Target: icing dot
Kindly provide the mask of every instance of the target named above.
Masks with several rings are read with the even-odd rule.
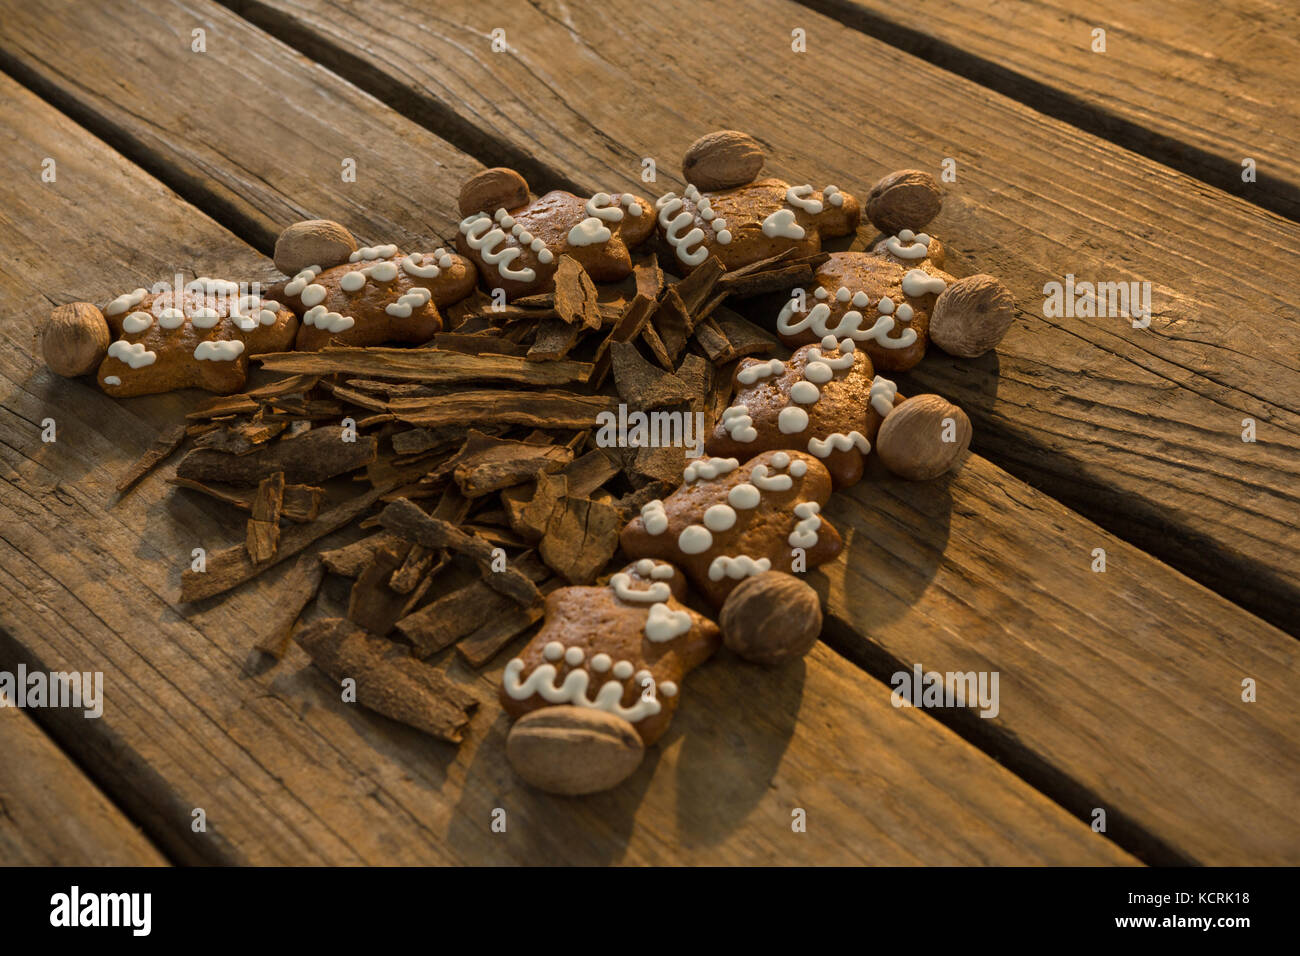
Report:
[[[359,290],[365,285],[366,277],[362,272],[356,271],[352,271],[347,273],[339,279],[339,285],[342,290],[349,292],[354,292]]]
[[[549,248],[544,248],[537,252],[538,261],[542,264],[550,264],[554,258],[553,254]]]
[[[612,665],[612,659],[608,654],[602,653],[598,653],[591,658],[590,667],[593,671],[601,673],[608,671]]]
[[[374,266],[370,267],[367,271],[370,277],[379,282],[390,282],[397,278],[398,272],[398,266],[391,262],[382,262]],[[304,293],[304,303],[307,304],[305,297],[306,293]]]
[[[733,508],[744,510],[756,508],[761,500],[761,494],[755,486],[749,483],[740,483],[729,490],[728,501]]]
[[[806,474],[808,466],[807,462],[801,459],[792,462],[789,468],[789,474],[797,478],[801,478]]]
[[[160,312],[158,318],[159,326],[164,329],[174,329],[179,327],[184,321],[184,314],[182,310],[175,308],[166,308]]]
[[[777,451],[770,459],[773,466],[777,468],[785,468],[789,465],[790,459],[788,453],[781,451]]]
[[[703,526],[692,524],[683,529],[678,538],[678,546],[683,553],[690,554],[699,554],[709,549],[712,545],[712,536],[708,529]]]
[[[129,314],[122,320],[122,328],[125,333],[136,333],[141,332],[147,329],[151,326],[153,319],[152,315],[148,312],[136,311]]]
[[[791,386],[789,394],[792,400],[801,404],[812,404],[817,402],[820,396],[820,392],[817,386],[811,382],[807,381],[800,381]]]
[[[658,690],[661,695],[667,697],[675,697],[678,692],[678,688],[675,682],[669,681],[665,681],[659,684]]]
[[[846,287],[842,286],[837,289],[835,297],[838,302],[848,302],[851,296],[851,291]]]
[[[104,384],[111,386],[117,386],[121,384],[121,379],[117,376],[106,376],[104,380]]]
[[[647,533],[653,536],[665,533],[669,524],[662,500],[655,499],[642,506],[640,513]]]
[[[634,666],[629,662],[625,660],[621,660],[613,665],[612,673],[614,677],[621,680],[625,680],[633,674],[634,670]]]
[[[326,297],[327,291],[322,285],[312,283],[305,288],[301,295],[301,301],[304,306],[311,307],[322,303]]]
[[[564,654],[565,662],[571,666],[576,667],[581,664],[585,656],[584,651],[579,647],[568,647]]]
[[[819,287],[814,291],[814,296],[819,299],[825,299],[829,297],[829,291],[823,287]]]
[[[543,655],[547,660],[556,661],[564,656],[565,650],[564,646],[558,641],[552,641],[547,643],[543,649]]]
[[[654,564],[653,559],[645,558],[637,561],[634,566],[634,569],[639,576],[644,577],[649,577],[654,568]]]
[[[708,530],[714,532],[723,532],[733,527],[737,519],[736,511],[730,506],[723,504],[717,504],[708,508],[703,515],[703,523]]]
[[[833,377],[834,373],[830,366],[821,361],[815,361],[809,363],[806,367],[804,373],[806,379],[810,382],[820,385],[830,381]]]

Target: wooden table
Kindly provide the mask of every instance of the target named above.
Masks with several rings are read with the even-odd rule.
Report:
[[[748,0],[741,18],[735,4],[373,0],[108,0],[99,4],[2,2],[0,21],[0,335],[0,668],[104,671],[107,703],[98,721],[64,710],[0,710],[0,861],[11,863],[446,863],[1295,864],[1300,862],[1300,533],[1300,351],[1296,13],[1250,0],[1212,16],[1191,0],[1093,4],[1085,17],[1043,0],[992,3]],[[1018,297],[1017,323],[995,354],[970,362],[932,353],[905,381],[906,392],[937,390],[969,410],[977,452],[957,475],[919,485],[872,473],[828,508],[849,546],[820,579],[828,615],[823,641],[802,664],[768,671],[723,654],[696,673],[670,733],[625,786],[582,801],[546,797],[517,781],[504,759],[505,719],[493,698],[506,653],[480,674],[449,654],[435,663],[484,703],[459,749],[339,702],[334,686],[296,649],[275,669],[250,666],[250,636],[274,605],[277,571],[221,600],[179,604],[179,577],[193,546],[221,547],[243,538],[228,514],[166,484],[166,467],[121,500],[112,491],[120,472],[197,400],[184,393],[120,402],[45,370],[32,339],[52,304],[108,298],[166,275],[263,273],[278,230],[300,217],[342,220],[364,241],[433,244],[454,235],[458,184],[486,164],[517,167],[535,188],[679,190],[678,156],[701,132],[730,126],[760,139],[773,175],[838,183],[860,193],[892,168],[957,169],[933,232],[944,238],[955,274],[996,273]],[[888,677],[919,662],[927,669],[999,672],[999,715],[892,707]],[[1065,277],[1152,283],[1152,324],[1044,317],[1043,285]],[[656,159],[658,185],[640,183],[642,158]],[[1257,442],[1241,441],[1244,418],[1256,422]],[[495,809],[507,810],[506,833],[491,830]]]

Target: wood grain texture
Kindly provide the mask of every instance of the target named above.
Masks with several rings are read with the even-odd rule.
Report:
[[[628,0],[596,4],[449,1],[433,16],[415,0],[377,0],[363,8],[327,0],[235,0],[236,8],[432,127],[478,128],[481,156],[514,158],[538,190],[572,182],[584,189],[651,188],[639,180],[643,157],[656,159],[660,190],[681,189],[676,170],[685,146],[708,129],[740,128],[760,138],[769,153],[768,171],[796,182],[832,182],[859,194],[890,169],[917,167],[938,173],[945,157],[957,160],[957,178],[931,231],[944,240],[955,275],[986,272],[1003,277],[1021,304],[1015,325],[996,353],[972,362],[932,353],[910,377],[919,390],[936,390],[962,405],[974,420],[976,450],[1116,533],[1282,627],[1294,628],[1300,598],[1297,464],[1300,460],[1300,321],[1292,284],[1300,268],[1300,226],[961,79],[787,0],[753,0],[744,19],[720,18],[719,8],[685,0],[650,5]],[[1151,282],[1151,328],[1135,330],[1128,319],[1044,318],[1044,285],[1069,274],[1092,281]],[[682,37],[714,35],[723,21],[729,33],[702,58],[691,58]],[[808,32],[808,53],[791,52],[793,28]],[[492,53],[490,32],[506,29],[507,52]],[[1246,417],[1258,423],[1258,442],[1240,440]],[[924,94],[904,95],[900,77]],[[853,247],[870,243],[869,226]]]
[[[585,802],[560,801],[522,788],[505,763],[505,719],[494,700],[501,667],[475,674],[448,651],[439,665],[484,704],[460,750],[340,702],[338,689],[295,647],[278,667],[263,672],[249,662],[249,644],[276,607],[278,569],[218,603],[179,608],[179,578],[195,545],[216,549],[241,538],[242,519],[165,484],[165,466],[110,508],[118,474],[195,396],[174,394],[116,403],[85,383],[56,379],[31,354],[30,341],[47,308],[43,288],[98,302],[155,274],[200,263],[207,273],[235,274],[258,263],[253,251],[5,77],[0,79],[0,182],[32,182],[6,195],[15,224],[0,255],[0,331],[9,347],[0,352],[0,630],[4,658],[47,668],[103,670],[106,713],[91,726],[58,710],[49,712],[49,730],[176,861],[228,863],[491,863],[620,862],[1133,863],[1132,858],[930,717],[891,708],[886,687],[823,648],[800,669],[767,676],[721,660],[692,678],[670,740],[621,791]],[[58,184],[38,188],[39,157],[60,156]],[[58,423],[58,442],[42,444],[39,423],[50,416]],[[795,806],[810,814],[807,834],[790,832]],[[490,829],[495,807],[507,809],[507,834]],[[92,267],[84,251],[110,225]],[[204,810],[206,831],[192,829],[195,809]]]
[[[1095,0],[1083,6],[1058,0],[924,0],[899,5],[878,0],[800,0],[850,26],[1205,181],[1211,185],[1293,219],[1300,219],[1300,113],[1293,94],[1300,81],[1300,11],[1292,4],[1270,0],[1241,0],[1225,6],[1188,0],[1151,0],[1138,4],[1115,0]],[[1256,160],[1258,180],[1242,182],[1242,161],[1248,157]],[[1106,52],[1093,52],[1093,29],[1105,29]]]
[[[166,866],[163,856],[46,735],[26,713],[10,706],[0,708],[0,750],[6,769],[0,776],[0,864],[7,866]]]
[[[1025,777],[1062,796],[1069,809],[1087,819],[1097,807],[1107,810],[1107,831],[1151,861],[1224,865],[1295,865],[1300,853],[1300,644],[1026,486],[1011,487],[1002,472],[972,456],[958,474],[919,484],[895,478],[873,461],[865,482],[831,498],[824,511],[846,540],[843,558],[826,567],[826,640],[884,680],[919,663],[929,672],[999,672],[1000,709],[996,717],[981,718],[972,711],[943,712],[951,725]],[[1257,684],[1257,701],[1242,701],[1245,679]],[[1105,551],[1105,572],[1093,571],[1097,548]]]

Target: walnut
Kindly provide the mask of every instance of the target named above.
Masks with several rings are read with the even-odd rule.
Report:
[[[807,583],[786,572],[768,571],[745,579],[731,591],[722,609],[719,620],[726,646],[745,659],[764,664],[776,664],[805,655],[817,641],[822,627],[822,615],[818,595]]]
[[[731,130],[714,131],[699,138],[688,148],[684,156],[682,170],[686,180],[701,190],[721,190],[749,184],[755,180],[764,163],[764,155],[757,141],[746,134]]]
[[[75,302],[55,307],[41,333],[41,347],[47,366],[58,375],[71,378],[94,371],[104,359],[110,344],[110,332],[106,319],[100,310],[91,303]]]
[[[901,170],[889,174],[878,181],[872,188],[866,200],[866,213],[871,222],[886,235],[893,235],[906,228],[918,233],[941,211],[942,199],[939,184],[929,173],[917,170]]]
[[[273,256],[275,264],[285,275],[294,276],[306,268],[314,266],[324,270],[348,261],[350,255],[358,249],[357,241],[345,227],[336,222],[328,220],[307,220],[295,223],[286,228],[277,239]]]
[[[507,756],[516,773],[528,783],[547,792],[568,795],[589,794],[613,788],[632,774],[644,757],[644,744],[630,722],[603,710],[566,705],[540,708],[525,715],[514,724],[507,738]]]
[[[996,346],[1004,336],[1013,321],[1015,302],[1010,290],[994,276],[980,274],[961,279],[949,285],[936,301],[928,329],[930,340],[951,355],[968,358],[978,357]]]
[[[499,209],[514,210],[529,203],[529,187],[522,175],[512,169],[501,167],[495,167],[484,170],[463,183],[459,196],[459,206],[462,216],[469,217],[481,212],[494,213]]]
[[[885,419],[877,435],[876,451],[885,466],[893,473],[912,480],[928,480],[950,470],[969,446],[972,432],[970,420],[961,409],[936,394],[922,394],[910,398],[895,407]]]

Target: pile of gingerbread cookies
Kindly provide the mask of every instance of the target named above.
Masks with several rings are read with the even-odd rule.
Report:
[[[959,465],[970,443],[971,425],[963,411],[937,395],[903,396],[885,373],[903,372],[920,362],[930,341],[953,356],[976,357],[995,347],[1011,324],[1014,304],[1008,289],[988,275],[957,279],[945,272],[943,244],[923,231],[942,207],[939,186],[929,174],[908,170],[885,176],[862,202],[837,185],[792,184],[759,176],[765,159],[754,139],[725,130],[699,139],[684,156],[685,190],[650,200],[626,192],[583,197],[559,190],[535,198],[513,170],[489,169],[464,184],[456,247],[410,252],[393,245],[361,246],[345,227],[322,219],[296,223],[280,235],[274,262],[286,277],[265,292],[206,276],[179,287],[130,290],[102,307],[77,302],[54,310],[42,341],[49,368],[67,377],[95,373],[103,391],[120,398],[194,387],[225,394],[244,388],[251,356],[274,352],[405,343],[419,349],[446,327],[443,311],[481,288],[511,303],[551,291],[562,260],[575,260],[593,284],[616,283],[633,274],[632,249],[651,247],[679,278],[708,263],[732,273],[776,257],[820,255],[824,239],[855,236],[864,213],[883,236],[866,251],[837,251],[820,257],[810,285],[792,289],[771,318],[789,357],[741,358],[731,373],[734,398],[715,424],[703,456],[689,460],[675,491],[644,503],[618,536],[625,564],[600,585],[562,587],[546,596],[543,626],[504,671],[500,700],[515,722],[506,745],[513,766],[525,781],[554,793],[579,794],[607,789],[627,778],[669,726],[687,674],[724,644],[745,659],[773,666],[806,654],[822,630],[819,599],[801,575],[840,554],[841,538],[822,512],[832,493],[861,481],[867,456],[874,451],[890,471],[912,480],[930,480]]]

